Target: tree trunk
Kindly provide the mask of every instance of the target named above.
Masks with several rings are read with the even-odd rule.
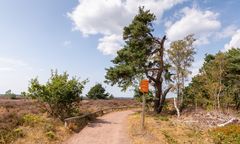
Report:
[[[198,108],[197,101],[197,100],[195,100],[195,112],[197,112],[197,106]]]
[[[177,74],[177,99],[180,100],[180,75],[178,70],[176,76]]]
[[[174,106],[176,110],[178,118],[180,117],[180,112],[177,105],[176,98],[174,96]]]
[[[182,80],[181,84],[182,82],[181,92],[180,90],[181,96],[181,100],[179,105],[182,106],[184,99],[183,91],[184,87],[184,76],[182,74],[182,77],[181,82]]]
[[[162,94],[162,88],[161,83],[156,83],[156,88],[155,86],[156,91],[156,94],[154,102],[154,112],[156,113],[160,113],[159,109],[160,105],[161,98]]]
[[[220,97],[221,87],[221,85],[218,93],[217,96],[217,106],[219,110],[220,108]]]
[[[171,85],[170,87],[165,90],[161,97],[161,99],[160,104],[158,109],[158,113],[161,113],[163,109],[163,105],[164,106],[167,94],[170,90],[172,87]]]

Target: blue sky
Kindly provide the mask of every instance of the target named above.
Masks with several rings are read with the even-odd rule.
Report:
[[[215,53],[219,51],[224,51],[232,47],[240,47],[240,19],[239,12],[240,2],[237,0],[219,1],[221,0],[201,0],[197,1],[183,0],[85,0],[76,1],[78,0],[43,0],[39,1],[33,0],[23,0],[19,1],[13,0],[0,0],[0,93],[3,93],[9,89],[16,93],[26,90],[30,79],[38,75],[40,82],[46,82],[50,74],[50,69],[57,69],[61,72],[66,71],[72,76],[79,76],[82,80],[87,78],[91,81],[86,85],[85,94],[91,86],[98,82],[103,83],[106,68],[112,65],[110,61],[114,58],[116,51],[120,49],[123,44],[121,37],[122,28],[130,22],[132,18],[137,12],[137,7],[143,5],[148,9],[155,13],[158,19],[155,23],[155,34],[160,36],[167,34],[169,42],[180,39],[190,33],[194,33],[198,41],[196,44],[197,51],[196,60],[192,67],[193,75],[196,74],[198,69],[202,64],[205,53]],[[132,96],[132,92],[122,93],[119,88],[108,86],[104,84],[108,91],[112,93],[116,96],[127,97]]]

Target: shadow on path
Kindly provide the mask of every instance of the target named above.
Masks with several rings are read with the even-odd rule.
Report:
[[[101,127],[107,124],[118,124],[114,122],[110,122],[102,119],[97,119],[93,121],[88,124],[88,127],[93,127],[91,128],[97,127]]]

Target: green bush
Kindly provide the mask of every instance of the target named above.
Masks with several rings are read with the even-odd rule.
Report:
[[[31,80],[28,90],[27,96],[37,100],[41,102],[46,110],[53,116],[62,120],[63,120],[67,117],[68,117],[72,116],[78,112],[78,110],[75,104],[79,99],[80,101],[80,94],[81,94],[85,84],[86,84],[87,80],[85,80],[81,82],[75,76],[71,79],[69,79],[69,75],[65,72],[59,75],[57,71],[52,71],[51,77],[45,85],[44,84],[40,84],[37,78]]]
[[[9,90],[5,92],[5,96],[9,97],[11,99],[16,99],[16,94],[15,94],[11,92],[13,91]]]
[[[106,91],[104,87],[100,84],[99,83],[97,84],[91,88],[86,96],[90,99],[113,99],[113,95],[109,95],[111,94],[104,92]]]

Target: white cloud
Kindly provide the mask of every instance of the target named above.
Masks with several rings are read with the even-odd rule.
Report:
[[[236,28],[238,27],[234,25],[230,25],[228,26],[222,30],[222,31],[217,33],[216,36],[218,39],[226,38],[229,37],[233,36],[236,32],[238,28]]]
[[[122,36],[120,35],[112,34],[114,35],[104,36],[103,38],[99,39],[99,43],[97,49],[98,49],[102,52],[103,52],[104,55],[111,55],[116,53],[121,47],[122,40]]]
[[[26,63],[21,60],[14,59],[10,58],[6,58],[0,57],[0,72],[3,71],[14,71],[25,68],[30,68]]]
[[[0,72],[3,71],[1,72],[7,71],[5,72],[9,71],[7,72],[11,71],[15,71],[15,69],[10,67],[0,67]]]
[[[160,19],[165,11],[171,8],[175,5],[184,1],[185,0],[80,0],[78,6],[71,12],[67,14],[73,22],[75,30],[78,30],[85,36],[100,34],[104,35],[99,41],[98,49],[102,51],[105,54],[115,54],[116,50],[121,48],[116,48],[116,46],[120,46],[122,42],[118,40],[113,40],[114,35],[121,35],[123,27],[127,25],[138,11],[138,6],[145,6],[146,9],[149,9]],[[118,43],[113,44],[113,41]],[[112,48],[107,46],[113,46]]]
[[[228,50],[234,47],[236,48],[240,48],[240,29],[238,29],[232,37],[229,43],[227,44],[225,44],[225,50]]]
[[[221,27],[221,23],[218,19],[218,14],[208,10],[204,11],[199,10],[201,9],[194,8],[190,8],[186,7],[180,11],[181,16],[182,15],[180,19],[174,22],[173,22],[170,26],[168,21],[167,27],[168,25],[166,32],[168,37],[171,41],[181,39],[190,34],[195,34],[198,40],[196,43],[199,44],[206,44],[209,42],[208,40],[213,33],[217,32]]]

